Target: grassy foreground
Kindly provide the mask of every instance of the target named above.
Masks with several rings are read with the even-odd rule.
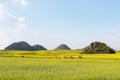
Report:
[[[120,71],[120,52],[118,52],[115,54],[80,54],[81,51],[74,50],[72,51],[0,51],[0,80],[120,80],[120,75],[119,77]],[[71,56],[75,57],[73,59],[65,58],[56,58],[56,56],[62,57],[67,56]],[[78,56],[82,56],[82,60],[81,58],[78,58]],[[20,57],[23,56],[25,57]]]
[[[63,59],[39,58],[7,58],[4,57],[0,58],[0,80],[120,80],[120,75],[119,77],[120,71],[120,60],[108,59]]]

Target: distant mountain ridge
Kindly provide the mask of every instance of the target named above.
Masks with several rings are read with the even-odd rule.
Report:
[[[37,44],[37,45],[32,46],[26,42],[24,41],[19,41],[21,42],[17,42],[13,43],[4,49],[7,50],[48,50],[42,46]]]
[[[81,50],[83,54],[84,53],[90,54],[93,53],[115,53],[116,51],[110,47],[105,44],[106,43],[100,42],[92,42],[90,45],[84,48],[78,50]],[[19,42],[15,42],[6,47],[5,50],[32,50],[30,51],[34,50],[32,51],[37,50],[48,50],[46,48],[41,45],[37,44],[32,46],[26,42],[25,41],[21,41]],[[72,49],[65,44],[62,44],[60,45],[53,50],[70,50]]]

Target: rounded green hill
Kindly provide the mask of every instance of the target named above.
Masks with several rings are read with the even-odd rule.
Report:
[[[104,43],[100,42],[94,42],[92,43],[88,46],[85,48],[84,48],[82,53],[90,54],[95,53],[103,53],[101,54],[106,53],[111,53],[109,54],[115,53],[115,50],[111,48]]]

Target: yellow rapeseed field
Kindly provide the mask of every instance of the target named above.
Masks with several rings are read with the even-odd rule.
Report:
[[[45,50],[41,51],[20,51],[12,50],[4,51],[6,50],[1,50],[0,52],[0,56],[3,57],[26,57],[30,58],[34,57],[39,58],[71,58],[69,57],[74,58],[80,58],[78,57],[85,58],[94,58],[92,59],[96,58],[101,59],[101,58],[110,59],[108,58],[113,59],[120,59],[120,52],[118,51],[114,54],[106,54],[108,53],[104,54],[106,53],[102,54],[103,53],[99,54],[81,54],[81,50],[57,50],[59,51],[55,50],[57,51],[53,50],[49,50],[43,51]]]

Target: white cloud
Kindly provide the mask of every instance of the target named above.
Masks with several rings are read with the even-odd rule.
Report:
[[[22,6],[26,6],[28,2],[26,1],[28,0],[19,0],[19,2]]]
[[[28,27],[28,24],[26,24],[26,19],[23,17],[19,17],[18,19],[19,23],[18,27],[20,28],[24,28]]]
[[[19,17],[18,20],[18,24],[16,25],[17,27],[17,31],[20,31],[28,27],[28,23],[27,25],[26,20],[24,17]]]
[[[15,6],[15,9],[25,8],[23,7],[26,6],[28,2],[27,0],[0,0],[0,37],[1,35],[0,42],[0,48],[3,48],[7,46],[8,44],[9,43],[14,40],[15,40],[19,33],[20,34],[24,34],[20,32],[22,31],[23,33],[25,30],[25,33],[27,29],[28,31],[28,24],[26,22],[28,21],[26,21],[27,19],[23,16],[21,16],[21,17],[14,13],[10,13],[12,12],[11,9],[13,9]],[[17,35],[16,33],[17,31]]]
[[[28,0],[12,0],[12,3],[16,5],[26,6],[28,4]]]
[[[19,17],[18,20],[21,22],[25,22],[27,20],[23,17]]]
[[[0,18],[1,20],[4,16],[5,12],[5,6],[2,4],[0,4]]]
[[[19,17],[9,12],[8,10],[11,4],[12,5],[11,3],[9,6],[6,6],[4,3],[6,2],[7,4],[9,0],[5,0],[3,4],[3,1],[0,1],[0,26],[5,27],[7,26],[17,28],[18,31],[18,29],[22,30],[22,29],[27,27],[28,25],[26,22],[26,21],[25,17]],[[24,6],[28,3],[27,2],[26,0],[13,0],[13,2],[18,2],[22,5]]]

